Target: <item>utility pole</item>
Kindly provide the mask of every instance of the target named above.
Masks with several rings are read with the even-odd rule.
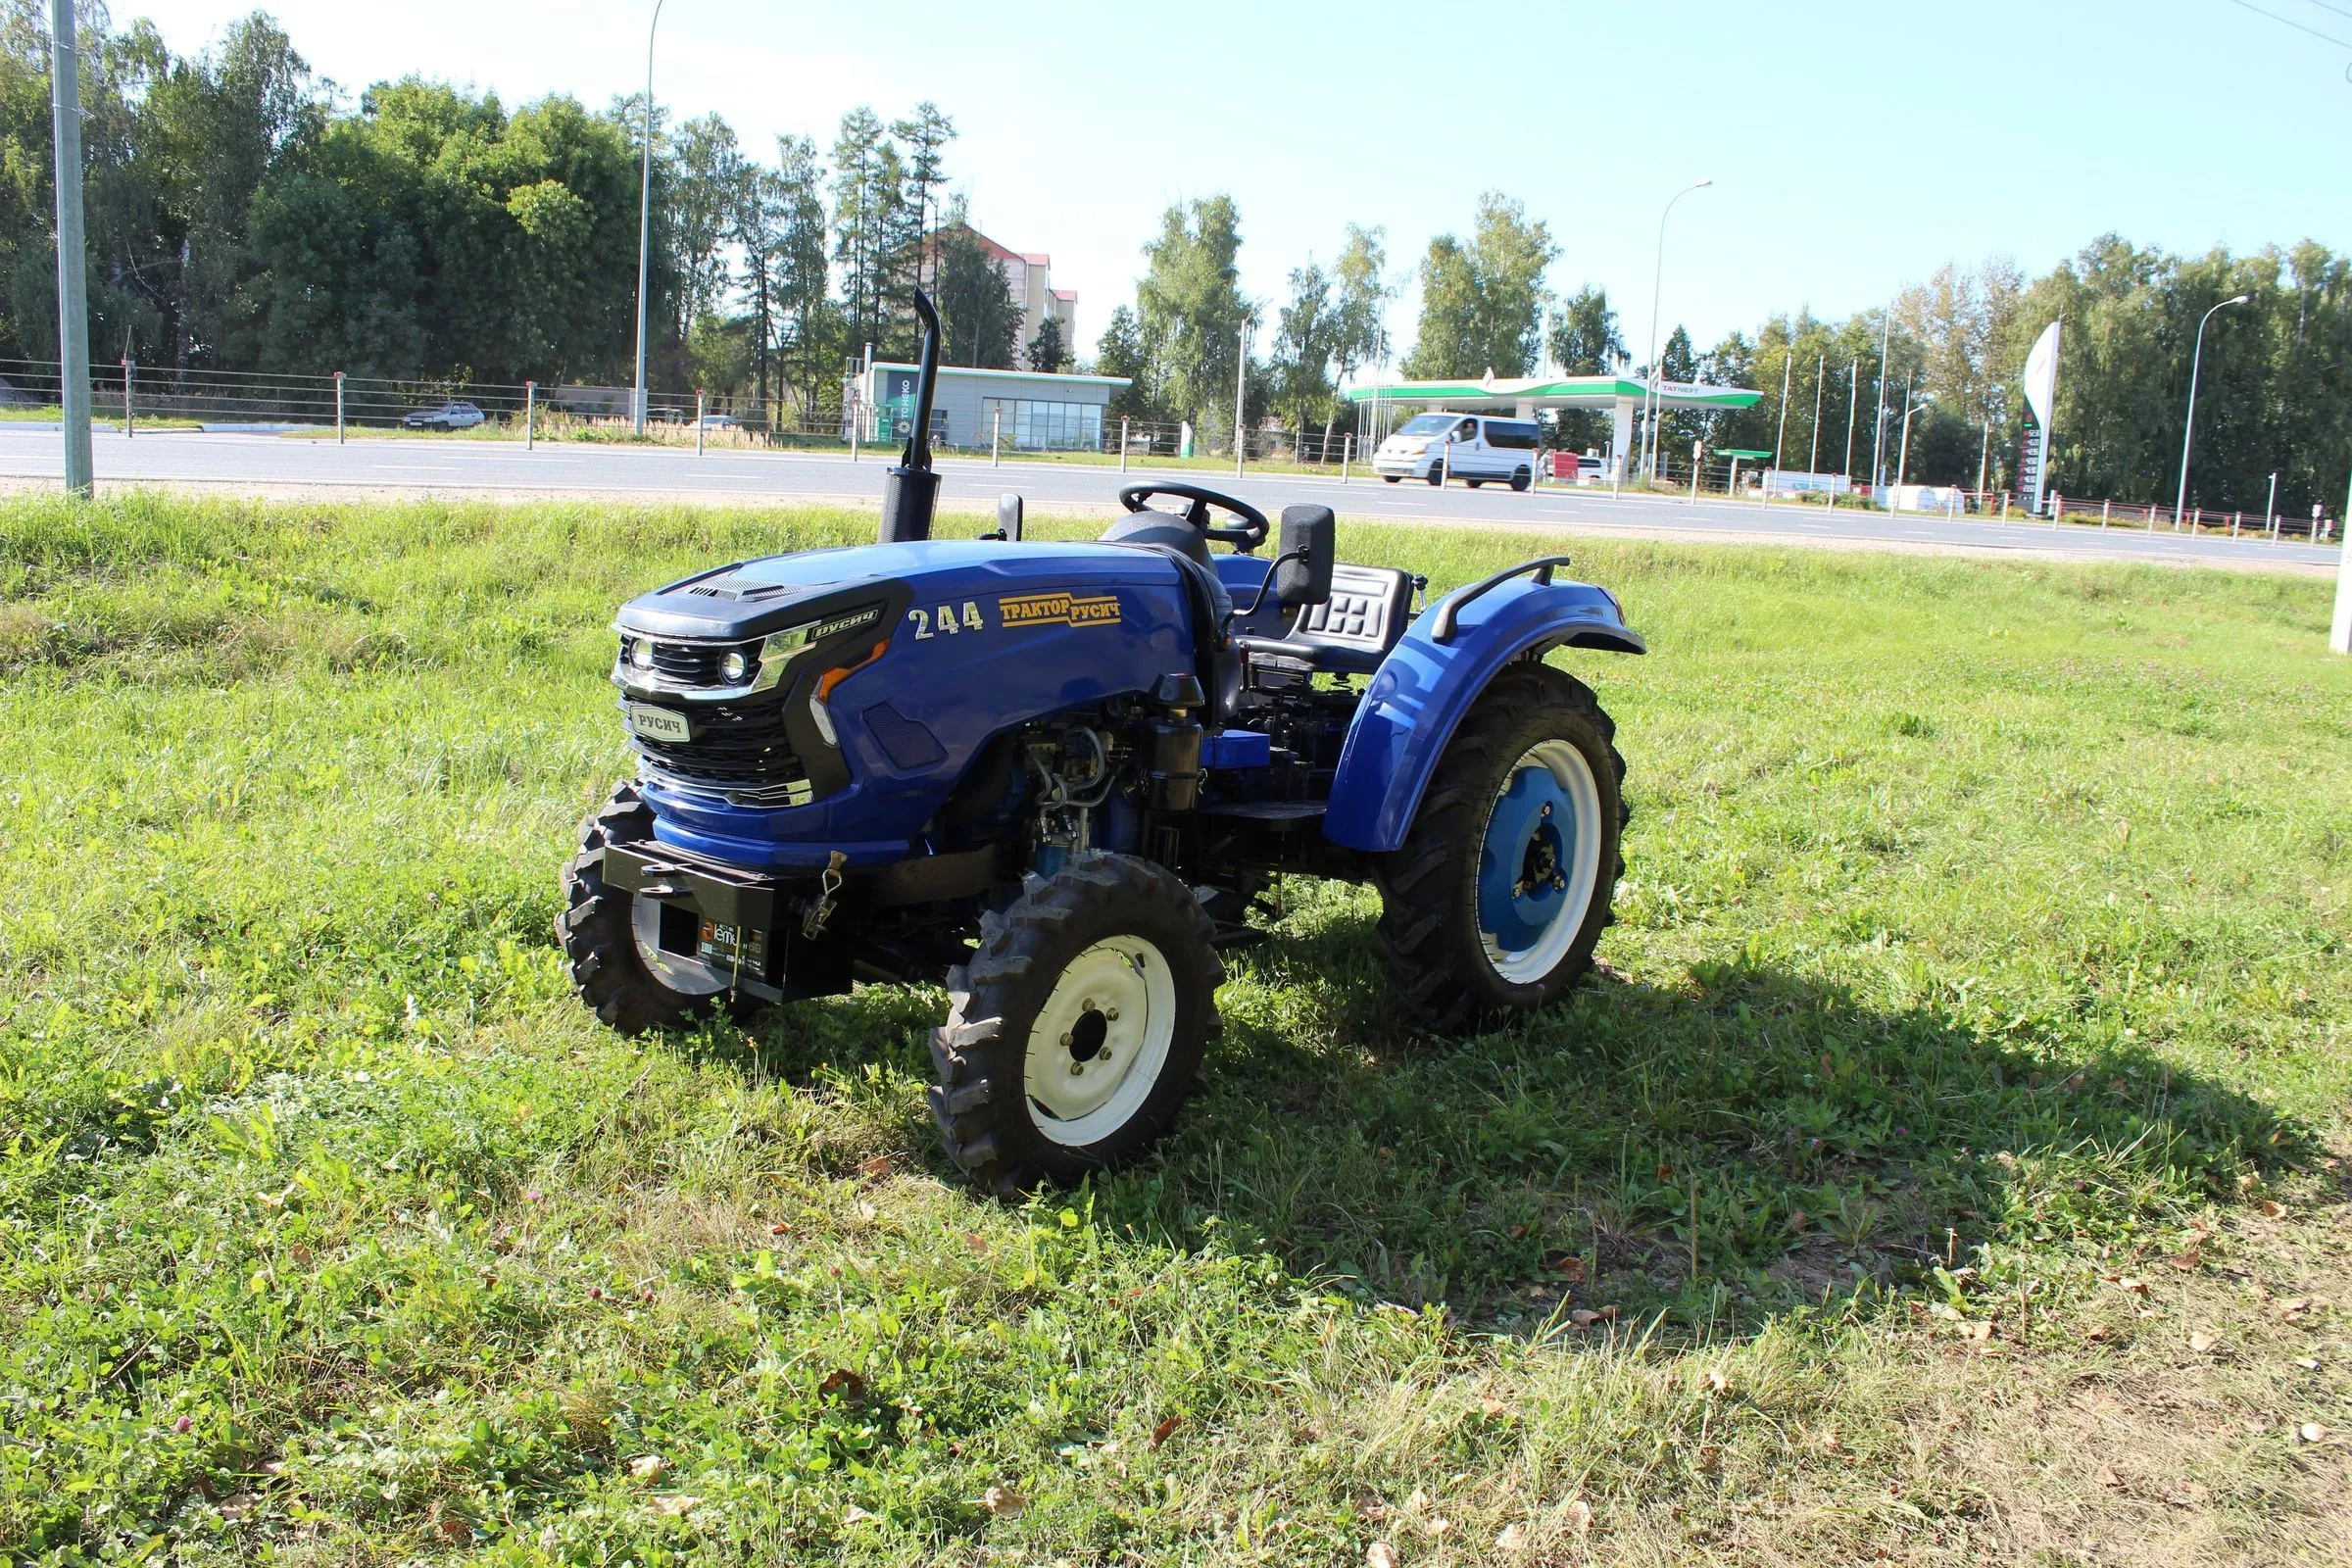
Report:
[[[1246,457],[1246,436],[1245,417],[1247,362],[1250,317],[1244,315],[1237,336],[1237,385],[1235,422],[1236,462],[1236,477],[1243,478]]]
[[[1782,454],[1785,440],[1788,404],[1791,385],[1792,354],[1784,352],[1784,384],[1780,406],[1774,452],[1774,466],[1777,471],[1784,466]]]
[[[1882,352],[1875,404],[1873,472],[1874,502],[1878,490],[1884,485],[1883,449],[1884,425],[1886,417],[1886,383],[1892,307],[1891,301],[1883,319]]]
[[[1851,475],[1855,420],[1858,411],[1858,356],[1849,365],[1849,399],[1844,457],[1841,471],[1850,481]]]
[[[650,247],[650,166],[655,124],[655,106],[653,80],[655,31],[663,0],[657,0],[648,30],[647,80],[641,171],[640,253],[638,274],[634,397],[634,433],[641,436],[645,433],[647,417],[648,283]]]
[[[1901,431],[1900,456],[1898,460],[1898,472],[1895,486],[1899,489],[1907,477],[1907,459],[1908,439],[1913,408],[1912,378],[1907,377],[1905,401]]]
[[[86,499],[92,494],[91,403],[86,316],[86,267],[82,182],[81,111],[78,84],[76,26],[74,0],[52,0],[52,71],[62,430],[64,449],[64,487],[68,494]]]

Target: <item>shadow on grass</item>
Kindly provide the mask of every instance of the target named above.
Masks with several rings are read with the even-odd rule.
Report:
[[[1566,1306],[1615,1306],[1719,1329],[1798,1303],[1964,1266],[1980,1244],[2132,1248],[2192,1203],[2232,1193],[2240,1174],[2314,1151],[2314,1135],[2255,1100],[2192,1075],[2073,1014],[1988,1027],[1971,1020],[1968,1003],[1886,1010],[1836,985],[1754,961],[1694,965],[1685,986],[1631,983],[1605,969],[1561,1006],[1468,1040],[1434,1040],[1405,1030],[1389,1004],[1367,917],[1350,913],[1298,923],[1235,961],[1206,1083],[1157,1158],[1096,1184],[1095,1214],[1111,1228],[1183,1246],[1269,1251],[1339,1292],[1416,1306],[1438,1301],[1486,1328],[1532,1329]],[[885,987],[770,1016],[751,1064],[795,1082],[881,1063],[916,1082],[929,1074],[923,1038],[942,1006],[936,992]],[[906,1154],[954,1179],[911,1095],[900,1128]]]

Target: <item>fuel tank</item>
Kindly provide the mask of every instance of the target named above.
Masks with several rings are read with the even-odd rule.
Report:
[[[1159,551],[1114,545],[978,541],[927,541],[795,553],[720,566],[639,597],[619,612],[613,678],[661,842],[735,863],[780,869],[821,867],[838,849],[856,865],[879,865],[917,852],[927,824],[990,738],[1034,717],[1152,687],[1162,674],[1196,670],[1193,611],[1179,563]]]

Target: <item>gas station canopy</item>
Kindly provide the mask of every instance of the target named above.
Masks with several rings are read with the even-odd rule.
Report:
[[[1404,381],[1350,389],[1346,395],[1351,403],[1428,404],[1460,411],[1509,411],[1521,417],[1533,417],[1540,409],[1614,410],[1621,403],[1641,404],[1650,393],[1646,380],[1614,374],[1573,376]],[[1739,388],[1660,380],[1656,393],[1663,407],[1730,410],[1749,408],[1761,400],[1761,392]]]
[[[1569,376],[1403,381],[1351,388],[1345,395],[1352,404],[1421,406],[1452,412],[1507,412],[1520,418],[1533,419],[1541,410],[1605,410],[1613,414],[1609,458],[1614,468],[1631,450],[1635,414],[1652,393],[1646,380],[1618,374]],[[1736,410],[1755,406],[1763,394],[1749,389],[1660,380],[1654,392],[1664,409]]]

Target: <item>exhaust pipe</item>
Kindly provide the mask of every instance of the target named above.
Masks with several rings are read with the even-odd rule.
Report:
[[[913,305],[924,325],[913,425],[900,464],[887,471],[878,541],[885,544],[922,541],[930,539],[940,482],[930,464],[929,427],[933,406],[941,331],[940,318],[931,300],[919,287],[913,291]]]

